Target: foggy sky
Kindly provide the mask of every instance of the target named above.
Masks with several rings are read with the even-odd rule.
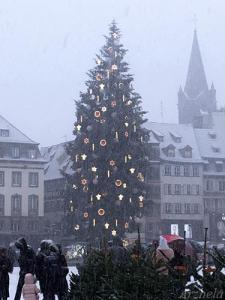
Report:
[[[73,123],[75,119],[75,112],[74,99],[79,99],[79,92],[85,89],[84,83],[87,78],[86,72],[94,66],[95,55],[105,42],[103,35],[108,33],[108,26],[114,17],[122,32],[122,42],[129,51],[125,60],[130,64],[131,72],[134,76],[134,86],[137,92],[141,94],[143,101],[143,108],[148,112],[149,121],[177,122],[177,93],[180,85],[184,86],[190,54],[194,27],[194,15],[198,16],[197,31],[208,83],[214,82],[217,93],[218,105],[225,106],[225,45],[224,41],[225,31],[225,0],[219,0],[85,0],[1,0],[0,5],[0,84],[1,114],[32,139],[44,146],[59,143],[72,138]],[[161,102],[163,102],[163,116],[161,112]]]

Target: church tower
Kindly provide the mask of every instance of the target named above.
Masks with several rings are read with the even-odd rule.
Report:
[[[188,70],[187,77],[185,85],[184,90],[180,87],[178,94],[178,101],[179,123],[182,124],[186,124],[191,123],[194,127],[201,128],[210,127],[211,113],[216,111],[216,91],[213,84],[209,90],[205,73],[200,50],[198,40],[197,33],[195,29],[194,34],[192,47]]]

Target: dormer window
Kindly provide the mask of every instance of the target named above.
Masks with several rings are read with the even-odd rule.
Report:
[[[0,136],[3,137],[9,137],[9,130],[7,129],[0,129]]]
[[[155,137],[159,142],[163,142],[164,141],[164,137],[162,133],[159,132],[154,130],[155,131],[152,131]]]
[[[36,150],[35,149],[31,149],[28,151],[28,155],[30,159],[36,159],[37,155],[36,154]]]
[[[182,139],[183,138],[179,135],[175,133],[171,132],[170,131],[170,135],[175,143],[181,143]]]
[[[162,149],[166,156],[171,157],[175,157],[175,146],[171,144],[166,147]]]
[[[209,137],[212,139],[216,139],[216,132],[212,131],[211,131],[209,132],[208,133]]]
[[[220,152],[220,148],[216,145],[212,145],[212,148],[213,152],[218,153]]]
[[[181,153],[184,158],[192,158],[192,146],[191,148],[188,144],[186,147],[180,150]]]

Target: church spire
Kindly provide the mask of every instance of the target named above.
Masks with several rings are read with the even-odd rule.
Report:
[[[189,97],[194,98],[198,96],[202,91],[208,90],[208,86],[205,73],[201,55],[196,31],[195,29],[194,34],[192,48],[187,77],[185,86],[184,91]]]

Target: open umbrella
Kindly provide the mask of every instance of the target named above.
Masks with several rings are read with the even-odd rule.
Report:
[[[177,235],[169,234],[168,235],[164,235],[162,236],[166,239],[167,243],[169,243],[179,240],[185,240],[183,238]]]

